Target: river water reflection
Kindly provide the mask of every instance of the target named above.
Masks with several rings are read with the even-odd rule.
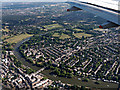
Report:
[[[29,40],[31,37],[29,37],[17,43],[14,48],[14,53],[17,59],[22,62],[22,64],[31,68],[34,70],[39,70],[41,68],[34,65],[33,64],[26,61],[22,56],[18,49],[20,45]]]

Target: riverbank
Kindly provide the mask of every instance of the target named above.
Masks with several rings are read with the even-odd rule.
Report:
[[[80,78],[76,76],[76,77],[71,78],[57,77],[59,76],[50,75],[50,72],[52,71],[48,70],[44,70],[44,71],[40,73],[42,73],[47,77],[52,80],[56,80],[59,81],[59,80],[64,83],[69,84],[83,86],[94,88],[102,88],[102,89],[106,88],[107,89],[108,87],[108,90],[110,89],[111,90],[117,90],[118,86],[118,84],[105,82],[101,81],[94,80],[90,80],[87,82],[82,81],[82,77],[81,79],[77,79]],[[99,82],[101,84],[96,84],[95,82]]]
[[[118,85],[119,84],[105,82],[101,81],[100,80],[100,84],[95,84],[95,81],[91,80],[88,81],[90,82],[84,82],[80,80],[79,81],[77,77],[70,78],[72,79],[61,77],[56,77],[52,75],[48,74],[51,72],[49,70],[45,70],[42,72],[45,76],[46,74],[46,78],[47,77],[50,79],[55,81],[58,80],[62,81],[63,83],[67,83],[71,84],[75,85],[73,84],[77,85],[89,87],[100,88],[112,88],[117,89]],[[31,37],[27,38],[17,43],[14,48],[14,53],[18,60],[22,62],[23,64],[24,65],[29,67],[37,71],[38,69],[39,71],[40,67],[35,66],[31,63],[28,62],[23,58],[18,49],[21,44],[29,40]]]
[[[14,54],[18,60],[22,62],[22,64],[31,68],[36,71],[38,71],[40,68],[41,70],[41,68],[34,65],[33,64],[26,61],[25,58],[22,57],[21,53],[20,53],[18,48],[21,46],[19,45],[21,45],[25,42],[29,40],[31,40],[29,39],[33,36],[29,37],[25,39],[24,39],[21,41],[17,43],[16,44],[14,47],[14,52],[13,50]],[[42,33],[38,36],[40,36],[50,33],[48,32],[44,33]]]
[[[31,37],[29,37],[17,43],[14,47],[14,53],[17,59],[22,62],[22,64],[31,68],[36,71],[40,69],[41,68],[34,65],[33,64],[28,62],[24,59],[19,51],[19,49],[18,49],[21,44],[29,40]]]

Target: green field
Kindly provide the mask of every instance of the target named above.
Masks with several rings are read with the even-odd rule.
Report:
[[[78,29],[73,29],[76,31],[82,31],[84,30]]]
[[[82,80],[78,80],[79,77],[67,78],[54,76],[49,74],[51,71],[49,70],[45,70],[41,72],[43,73],[43,74],[50,79],[56,81],[60,80],[61,81],[64,83],[72,84],[73,85],[77,85],[91,87],[98,88],[117,88],[118,86],[118,84],[113,83],[109,83],[101,81],[100,82],[99,80],[100,84],[95,84],[96,80],[90,80],[87,82],[83,82]],[[114,90],[112,89],[110,89],[110,90]],[[117,89],[114,89],[115,90]],[[108,89],[108,90],[109,90],[109,89]]]
[[[60,33],[55,33],[54,32],[53,37],[59,37],[59,39],[65,39],[70,38],[70,36],[66,34],[61,33],[63,34],[61,35],[58,34]]]
[[[91,34],[79,33],[74,33],[73,35],[77,38],[82,38],[82,36],[87,37],[91,37],[92,35]]]
[[[53,37],[59,37],[60,36],[59,33],[55,33],[54,32]]]
[[[30,34],[22,34],[20,35],[14,36],[10,38],[5,40],[6,41],[9,43],[16,43],[28,37],[34,36]]]
[[[87,22],[83,20],[80,20],[82,21],[78,21],[81,22]]]
[[[62,34],[59,38],[60,39],[65,39],[70,38],[70,36],[66,34]]]
[[[11,31],[9,29],[5,28],[6,29],[1,29],[1,31],[7,31],[5,32]]]
[[[102,31],[104,29],[97,28],[93,29],[97,31]]]
[[[100,31],[104,33],[106,32],[102,29],[98,28],[97,28],[93,30],[98,31]]]
[[[5,35],[1,37],[2,40],[10,37],[11,36]]]
[[[46,28],[48,30],[59,28],[62,28],[62,26],[58,24],[52,24],[50,25],[45,25],[44,28]]]

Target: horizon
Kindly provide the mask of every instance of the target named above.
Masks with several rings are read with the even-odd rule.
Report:
[[[64,2],[68,0],[33,0],[35,1],[31,0],[2,0],[4,1],[0,1],[1,2]]]

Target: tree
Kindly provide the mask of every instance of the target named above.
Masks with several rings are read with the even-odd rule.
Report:
[[[48,63],[50,65],[53,63],[49,60]]]
[[[118,81],[119,80],[117,76],[115,76],[112,78],[114,81]]]
[[[33,73],[35,71],[33,69],[29,68],[30,69],[26,69],[26,73],[29,74]]]
[[[54,67],[52,66],[50,66],[50,69],[54,70]]]
[[[20,61],[16,61],[18,62],[15,62],[15,64],[17,67],[21,67],[22,63]]]
[[[81,89],[79,90],[86,90],[85,87],[86,86],[81,86]]]
[[[73,74],[69,73],[68,76],[68,78],[72,78],[73,76]]]
[[[33,62],[32,58],[28,58],[28,60],[27,58],[28,62],[33,63]]]

